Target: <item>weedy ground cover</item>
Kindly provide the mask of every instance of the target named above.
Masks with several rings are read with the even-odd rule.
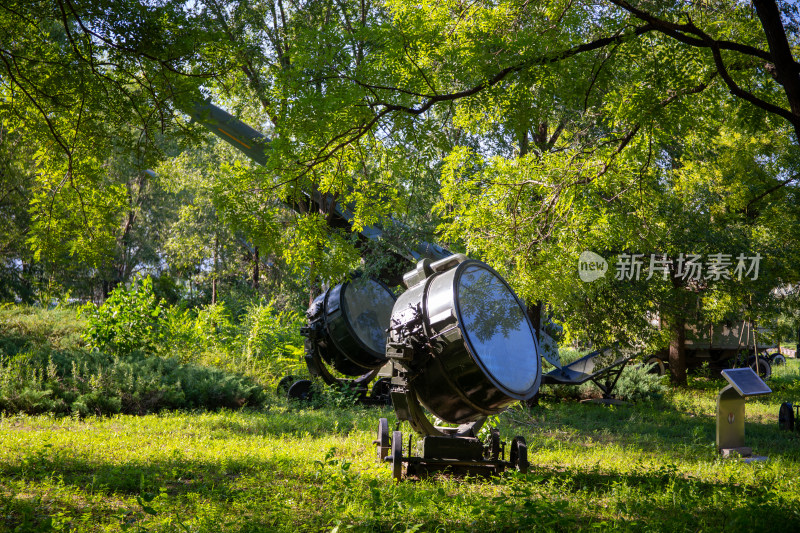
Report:
[[[798,361],[792,361],[772,379],[773,395],[747,402],[747,443],[770,461],[754,464],[720,459],[714,451],[716,393],[725,383],[701,377],[694,378],[691,389],[671,392],[655,402],[607,406],[544,398],[536,408],[513,407],[496,420],[505,438],[521,433],[529,441],[531,471],[525,476],[513,472],[496,479],[458,479],[447,476],[393,483],[388,466],[377,463],[372,443],[379,416],[394,417],[390,410],[355,407],[311,409],[274,400],[267,409],[195,413],[175,412],[136,417],[124,415],[85,419],[15,416],[0,419],[0,529],[23,531],[515,531],[526,530],[559,531],[590,529],[632,531],[800,531],[800,434],[777,429],[777,409],[784,400],[800,401]]]
[[[86,320],[71,308],[42,309],[28,306],[0,305],[0,412],[36,414],[49,413],[74,416],[117,413],[142,414],[168,409],[262,406],[266,400],[263,388],[251,378],[205,365],[182,361],[175,357],[159,357],[140,349],[125,351],[115,348],[116,353],[106,352],[86,345]],[[119,321],[114,326],[124,330],[130,324]],[[135,316],[135,311],[115,315]],[[146,336],[140,332],[135,338]]]

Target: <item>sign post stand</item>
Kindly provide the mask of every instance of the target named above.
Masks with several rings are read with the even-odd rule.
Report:
[[[743,457],[749,457],[753,454],[751,448],[745,446],[745,426],[744,422],[745,414],[745,401],[746,397],[766,395],[772,392],[765,382],[749,367],[723,370],[721,374],[730,383],[719,392],[717,400],[716,443],[718,452],[727,457],[733,453],[736,453]]]

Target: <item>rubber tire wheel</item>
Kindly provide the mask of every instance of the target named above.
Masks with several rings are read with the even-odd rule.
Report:
[[[654,374],[661,376],[666,375],[666,366],[663,360],[657,357],[653,356],[648,359],[644,364],[647,365],[656,365],[650,369],[649,373]]]
[[[773,366],[782,366],[786,364],[786,361],[785,356],[779,353],[775,353],[770,357],[770,361]]]
[[[376,381],[374,383],[371,389],[370,396],[374,399],[378,399],[383,398],[387,406],[391,404],[390,389],[391,391],[391,378],[385,378],[380,378]]]
[[[279,382],[277,386],[276,390],[278,397],[288,397],[288,391],[291,386],[295,381],[297,377],[289,375],[282,378]]]
[[[511,445],[510,461],[515,468],[521,473],[526,474],[528,470],[529,466],[527,451],[527,445],[523,436],[517,436],[513,438]]]
[[[784,402],[780,407],[779,412],[778,424],[780,429],[791,431],[793,431],[795,426],[794,415],[794,411],[792,403],[788,402]]]
[[[298,380],[288,388],[288,398],[293,400],[306,401],[310,400],[312,391],[312,382],[309,380]]]
[[[389,431],[388,420],[385,418],[380,418],[379,423],[376,442],[377,442],[377,454],[379,462],[383,462],[385,458],[388,454],[391,447],[391,443]]]
[[[770,362],[765,358],[759,356],[758,361],[758,365],[759,369],[757,370],[755,357],[749,361],[749,365],[752,370],[764,380],[770,379],[772,372],[772,368]]]
[[[403,448],[402,439],[402,432],[398,431],[394,431],[392,435],[391,449],[392,463],[392,475],[395,481],[400,481],[402,478],[402,469],[403,461],[402,452]]]

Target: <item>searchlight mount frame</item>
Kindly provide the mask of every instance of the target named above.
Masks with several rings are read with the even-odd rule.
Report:
[[[398,317],[394,316],[389,329],[386,354],[392,365],[392,372],[390,396],[398,420],[393,433],[389,433],[388,418],[379,419],[377,437],[372,443],[376,445],[378,460],[391,463],[393,479],[400,481],[404,475],[422,478],[438,472],[459,476],[474,475],[487,476],[498,475],[509,467],[526,474],[529,466],[526,440],[520,435],[512,439],[509,451],[496,428],[491,428],[483,441],[479,432],[487,420],[486,416],[452,427],[436,425],[428,417],[415,387],[413,367],[418,368],[438,350],[436,339],[429,337],[425,331],[425,320],[421,305],[405,309]],[[404,284],[409,288],[435,274],[446,271],[469,259],[464,254],[456,254],[433,263],[427,259],[420,260],[416,269],[404,274]],[[416,442],[412,434],[404,444],[400,424],[405,421],[419,437]],[[439,335],[461,336],[461,332],[457,324],[443,330]]]

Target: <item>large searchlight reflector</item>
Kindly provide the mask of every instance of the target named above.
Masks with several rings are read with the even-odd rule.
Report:
[[[357,391],[361,402],[384,404],[388,402],[389,378],[380,379],[373,384],[371,395],[367,396],[367,387],[387,362],[385,353],[386,333],[395,296],[386,285],[375,279],[364,277],[356,277],[350,281],[334,286],[316,297],[307,311],[307,326],[300,331],[307,338],[305,344],[305,359],[311,375],[320,377],[325,384],[333,386],[347,386]],[[293,382],[288,388],[288,397],[296,399],[308,399],[313,387],[310,380],[294,381],[293,377],[284,378],[285,382]],[[328,366],[347,376],[360,376],[355,379],[343,379],[335,377]]]
[[[356,278],[351,281],[337,285],[316,298],[307,312],[310,323],[310,328],[314,329],[313,341],[323,359],[341,373],[348,375],[359,375],[382,366],[386,363],[385,349],[386,331],[389,325],[389,318],[395,298],[386,285],[372,278]]]
[[[405,282],[411,288],[399,297],[393,308],[390,324],[387,357],[395,361],[420,403],[438,418],[451,423],[463,423],[500,412],[512,402],[529,399],[535,395],[541,381],[541,365],[535,333],[522,304],[502,277],[488,265],[459,254],[433,264],[421,261],[416,270],[405,275]]]
[[[409,442],[408,455],[404,454],[402,433],[398,430],[389,435],[388,419],[380,419],[376,441],[378,458],[392,462],[393,478],[402,479],[404,464],[408,475],[424,475],[439,471],[470,474],[496,474],[510,466],[524,473],[528,468],[527,449],[524,438],[517,436],[512,440],[507,461],[498,430],[492,427],[487,442],[478,439],[478,431],[488,415],[500,413],[511,403],[530,399],[537,393],[541,380],[541,364],[535,332],[522,304],[504,279],[488,265],[458,254],[433,263],[425,259],[403,277],[408,290],[395,301],[391,314],[386,353],[393,366],[391,397],[398,420],[408,422],[420,437],[415,447]],[[457,427],[436,425],[426,416],[426,410],[443,422],[461,425]]]

